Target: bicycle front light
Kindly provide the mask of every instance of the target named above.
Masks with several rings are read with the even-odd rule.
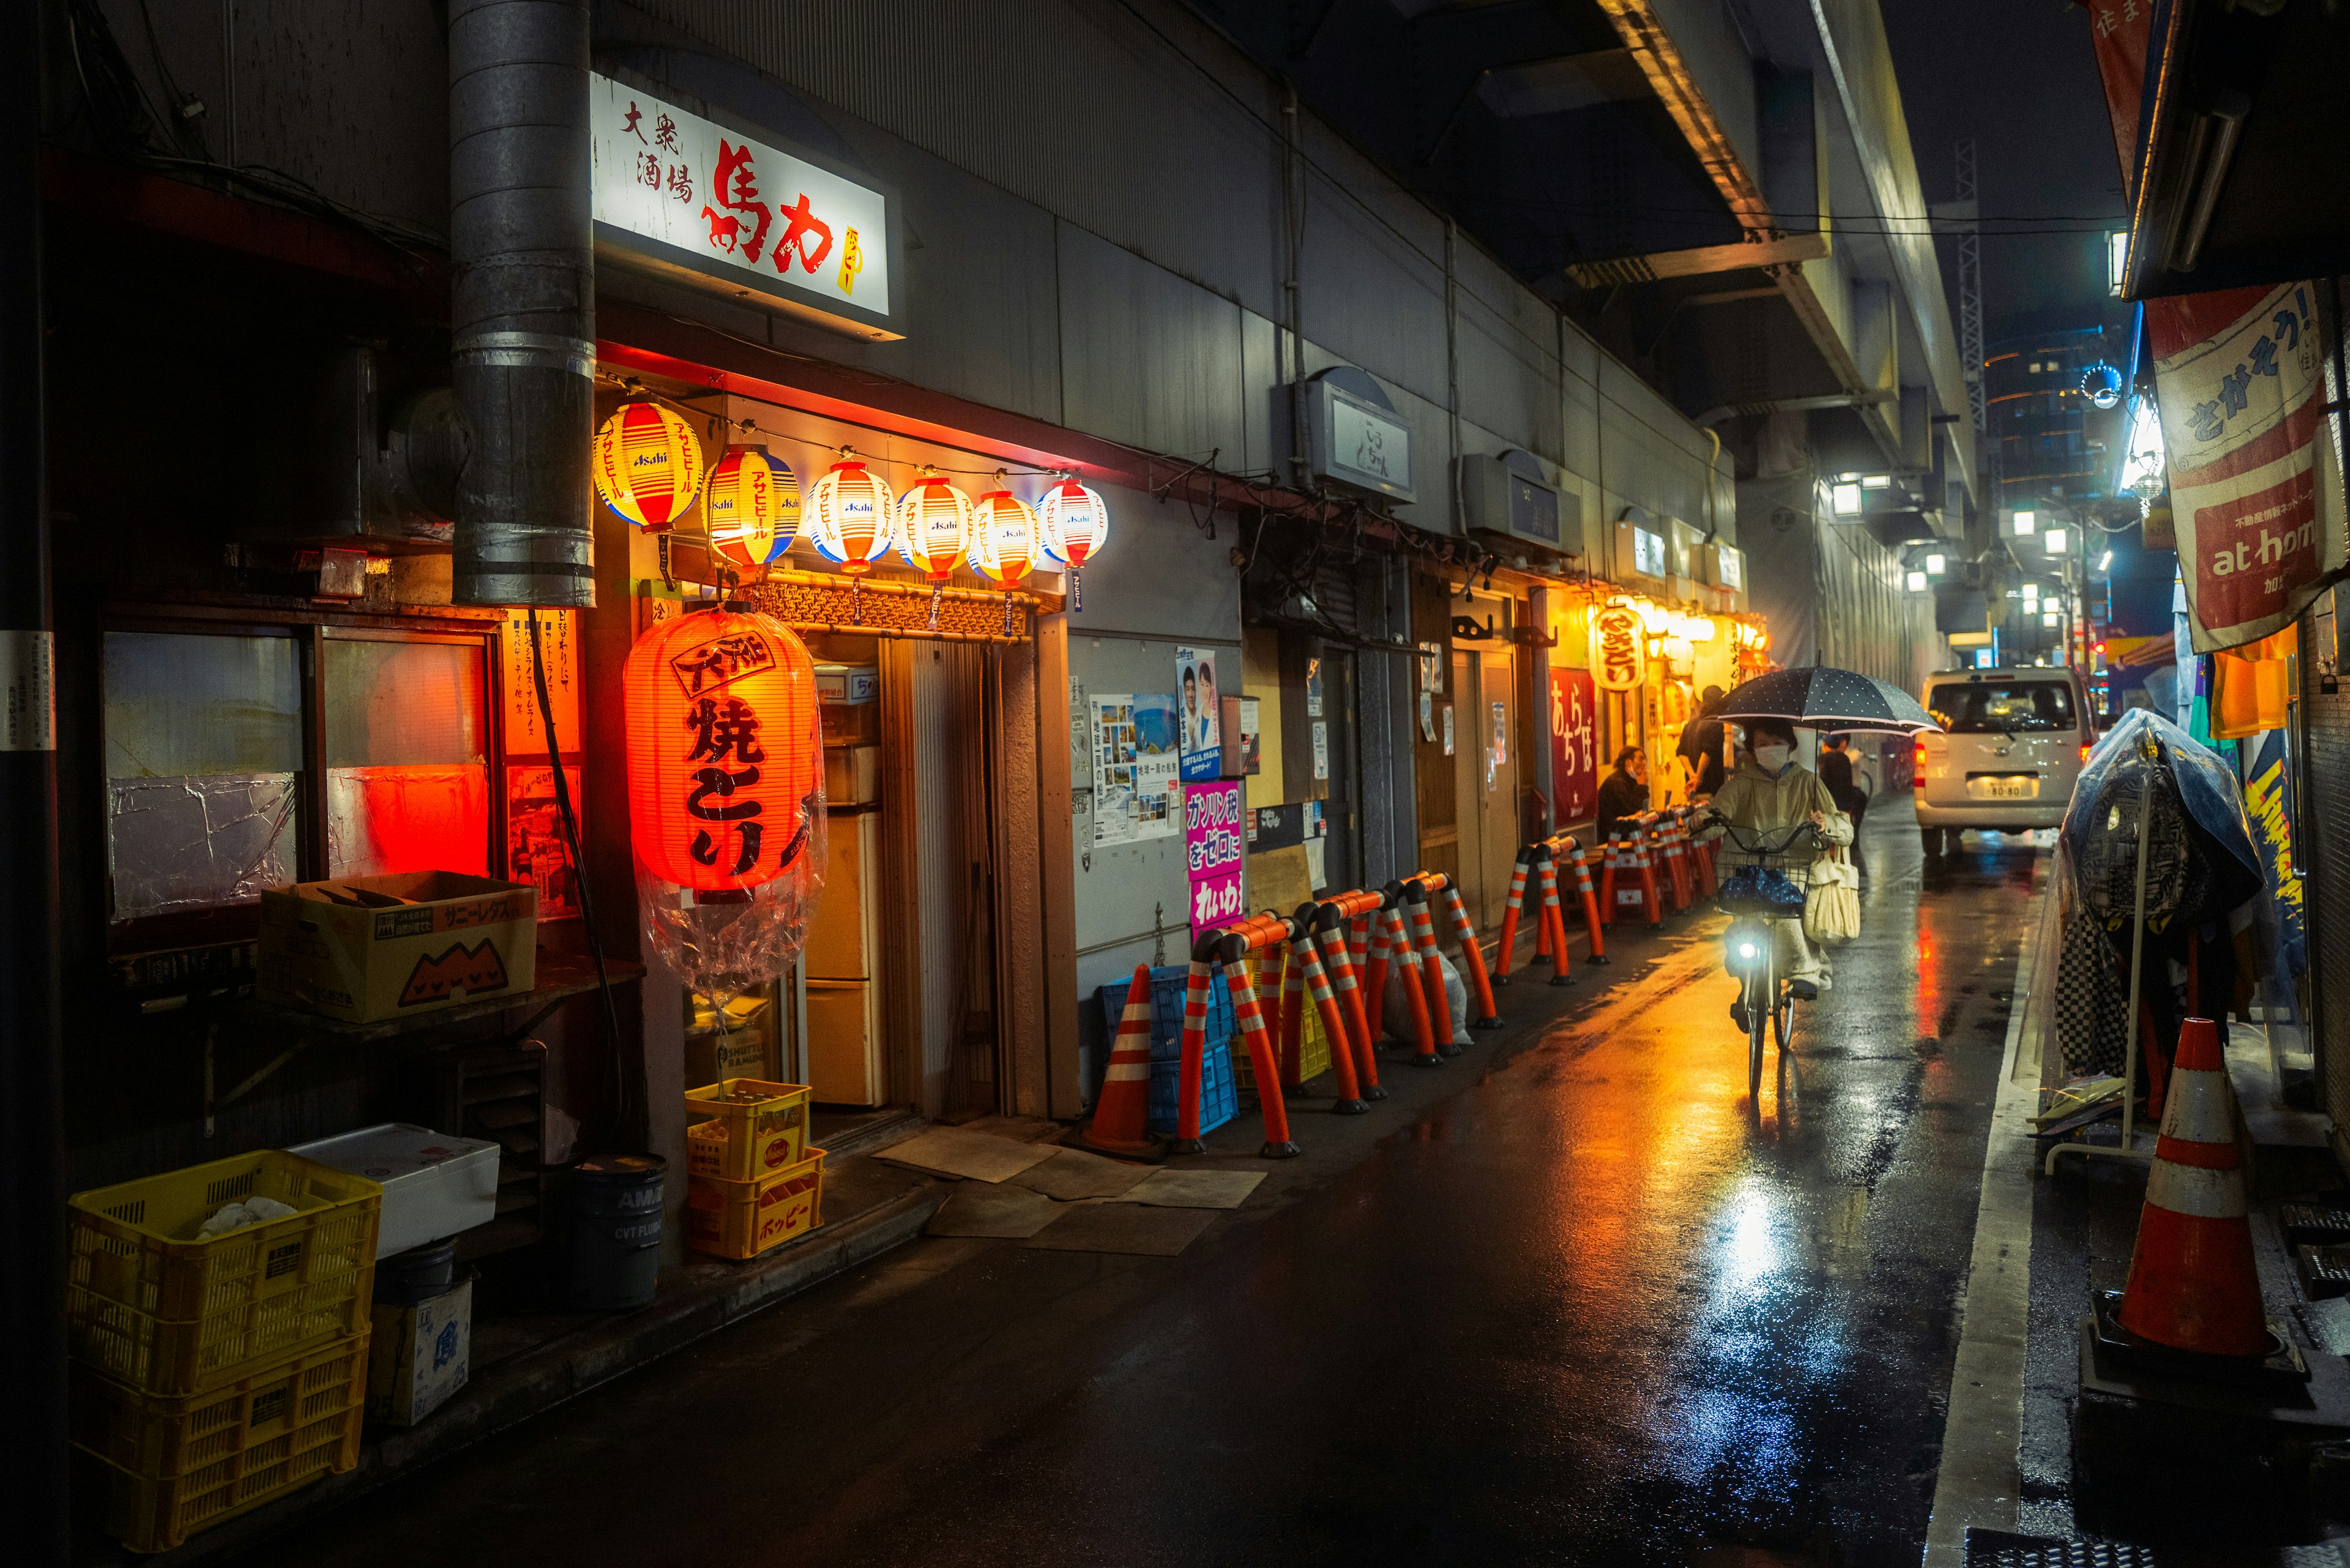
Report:
[[[1751,940],[1742,940],[1735,945],[1734,955],[1741,962],[1750,962],[1759,956],[1759,949],[1756,943]]]

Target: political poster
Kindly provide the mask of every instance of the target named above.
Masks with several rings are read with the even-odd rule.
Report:
[[[1177,648],[1177,699],[1180,730],[1180,776],[1185,782],[1218,779],[1221,772],[1221,711],[1213,651]]]
[[[1194,935],[1243,917],[1243,868],[1245,846],[1242,783],[1233,782],[1185,785],[1182,792],[1187,870],[1191,898],[1191,922]]]

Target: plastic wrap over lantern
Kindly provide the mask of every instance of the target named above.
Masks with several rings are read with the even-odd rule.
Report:
[[[667,531],[693,505],[704,482],[702,448],[686,421],[670,410],[651,402],[631,402],[616,410],[597,433],[593,455],[594,477],[600,498],[614,514],[648,533]]]
[[[885,483],[870,472],[863,461],[849,453],[829,469],[811,488],[805,514],[809,541],[822,557],[851,576],[866,573],[885,556],[892,541],[895,499]]]
[[[971,543],[967,556],[970,564],[982,575],[1009,590],[1018,587],[1033,566],[1037,553],[1037,521],[1035,512],[1006,489],[998,488],[983,493],[975,504]]]
[[[1082,568],[1107,540],[1107,511],[1100,494],[1066,475],[1047,491],[1036,506],[1038,546],[1046,563],[1070,572],[1073,607],[1082,609]]]
[[[791,469],[773,457],[763,445],[731,448],[712,471],[708,481],[705,515],[712,546],[725,559],[739,567],[758,569],[783,556],[798,530],[802,510],[799,485]]]
[[[664,621],[638,639],[624,670],[630,828],[647,939],[654,952],[688,984],[719,1001],[779,975],[800,951],[825,866],[825,810],[821,736],[813,661],[796,635],[768,616],[732,604]]]

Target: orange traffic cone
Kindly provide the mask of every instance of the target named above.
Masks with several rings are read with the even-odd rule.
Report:
[[[2244,1187],[2236,1147],[2234,1107],[2215,1024],[2200,1018],[2186,1020],[2180,1037],[2127,1282],[2118,1317],[2120,1326],[2141,1338],[2178,1349],[2218,1355],[2262,1356],[2271,1348],[2248,1223]]]
[[[1075,1141],[1104,1153],[1134,1155],[1152,1151],[1157,1146],[1147,1131],[1148,1096],[1150,1069],[1152,1001],[1150,971],[1147,966],[1137,966],[1112,1048],[1093,1120]]]

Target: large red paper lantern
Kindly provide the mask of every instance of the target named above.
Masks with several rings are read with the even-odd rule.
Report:
[[[896,514],[895,545],[901,558],[936,583],[946,581],[969,545],[973,514],[972,500],[941,476],[928,473],[899,500]]]
[[[704,514],[712,546],[720,556],[739,567],[757,570],[783,556],[798,531],[802,511],[799,485],[790,468],[774,458],[763,445],[731,448],[711,472]]]
[[[702,893],[754,889],[792,871],[822,824],[822,751],[813,661],[798,638],[773,618],[728,607],[683,615],[656,627],[638,641],[626,662],[624,677],[631,836],[639,867],[662,882]]]
[[[806,520],[810,542],[823,558],[852,576],[867,573],[885,556],[892,541],[895,498],[885,483],[870,472],[862,460],[850,453],[833,465],[813,486],[807,500]]]
[[[631,402],[619,408],[598,431],[593,453],[594,477],[600,498],[614,514],[648,533],[667,531],[695,504],[703,482],[703,460],[701,447],[686,420],[666,408],[651,402]]]
[[[1031,569],[1037,553],[1037,524],[1035,512],[1006,489],[1000,488],[983,494],[975,504],[971,545],[966,557],[976,571],[1008,590],[1017,587]]]

